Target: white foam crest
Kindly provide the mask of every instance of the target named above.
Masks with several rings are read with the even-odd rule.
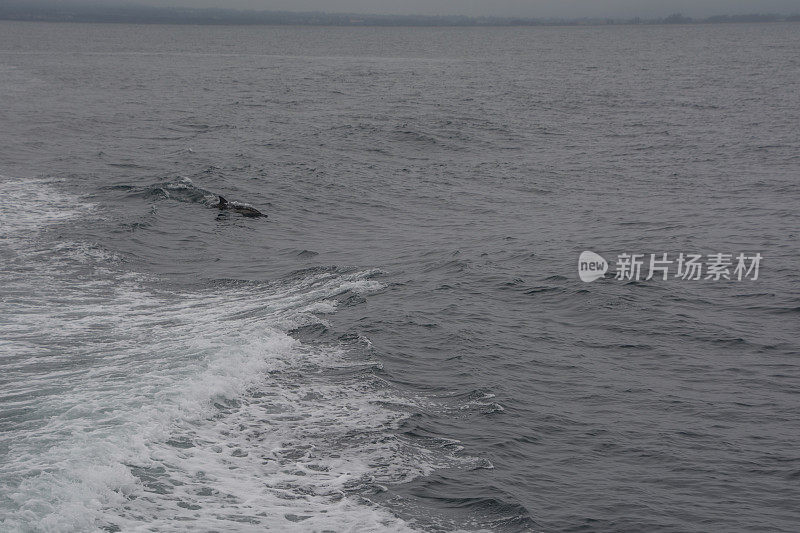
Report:
[[[4,179],[0,189],[10,200],[0,207],[0,216],[14,221],[0,230],[0,236],[25,243],[0,275],[5,296],[0,301],[0,398],[8,415],[7,429],[0,433],[0,450],[8,450],[0,463],[2,531],[96,531],[103,527],[125,531],[264,530],[406,531],[409,525],[359,495],[383,483],[403,482],[441,467],[460,464],[450,445],[438,443],[425,448],[396,436],[394,431],[412,409],[415,401],[397,396],[372,370],[380,364],[334,346],[311,348],[288,336],[287,330],[324,321],[320,316],[335,312],[340,297],[349,293],[363,294],[383,289],[376,270],[341,272],[330,270],[302,272],[290,280],[267,285],[223,286],[206,290],[173,292],[139,274],[119,270],[120,258],[94,245],[64,241],[41,251],[31,244],[31,233],[86,213],[93,208],[41,181]]]
[[[270,372],[233,406],[220,408],[220,416],[204,424],[183,423],[171,429],[171,439],[151,446],[151,465],[169,465],[162,471],[153,468],[141,474],[146,487],[157,492],[144,492],[123,508],[111,509],[104,519],[127,530],[145,530],[141,523],[142,516],[159,530],[183,531],[212,529],[245,531],[256,530],[268,524],[281,530],[325,529],[363,531],[407,530],[405,524],[379,508],[348,495],[361,484],[375,482],[376,464],[396,463],[399,468],[382,476],[384,482],[399,479],[401,469],[397,442],[386,432],[406,416],[381,407],[376,400],[385,395],[352,376],[346,382],[328,383],[322,369],[338,355],[299,346],[292,358],[274,361]],[[303,380],[298,380],[298,372],[302,372]]]
[[[317,314],[331,314],[335,312],[338,305],[336,301],[330,300],[321,300],[323,301],[316,302],[304,308],[302,312]]]
[[[6,408],[26,413],[0,437],[0,446],[9,449],[0,469],[6,487],[0,493],[2,529],[10,531],[93,531],[104,526],[120,527],[125,531],[262,530],[268,524],[287,531],[331,528],[341,531],[403,531],[408,525],[357,495],[372,484],[405,481],[448,462],[449,451],[425,451],[394,436],[393,431],[409,411],[390,407],[403,405],[369,369],[379,365],[334,347],[310,349],[284,333],[289,327],[321,320],[314,315],[335,312],[337,297],[347,292],[381,289],[375,271],[310,273],[287,283],[177,293],[150,286],[146,277],[107,268],[116,258],[92,246],[62,242],[51,255],[28,255],[38,266],[6,276],[9,298],[0,302],[1,357],[8,374],[1,397]]]
[[[0,196],[3,200],[0,204],[0,220],[4,221],[0,227],[0,237],[25,236],[31,232],[36,232],[49,225],[55,224],[81,216],[93,209],[93,205],[82,201],[78,197],[59,190],[52,186],[52,181],[12,178],[0,176]]]

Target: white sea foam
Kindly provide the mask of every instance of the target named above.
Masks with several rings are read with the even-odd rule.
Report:
[[[46,180],[20,179],[0,176],[0,196],[3,200],[0,204],[0,238],[39,231],[46,226],[79,217],[92,209],[92,204],[82,201],[77,197],[61,191],[54,187]]]
[[[308,313],[323,314],[330,314],[335,312],[337,307],[337,302],[333,300],[324,300],[322,301],[316,302],[306,307],[304,311]]]
[[[127,331],[113,333],[118,339],[98,366],[85,373],[53,372],[39,380],[68,382],[74,386],[38,400],[37,411],[53,414],[37,432],[11,433],[8,470],[31,471],[41,465],[49,471],[26,478],[12,496],[20,508],[3,524],[13,530],[33,522],[44,530],[79,530],[105,523],[120,526],[125,530],[184,530],[197,528],[256,529],[265,522],[282,524],[281,529],[339,526],[363,530],[406,527],[386,512],[347,497],[348,490],[379,477],[382,482],[403,481],[432,469],[431,461],[405,465],[401,451],[406,446],[389,432],[405,415],[379,406],[392,395],[357,376],[328,381],[325,370],[346,364],[346,352],[329,348],[312,350],[258,320],[230,320],[229,307],[222,297],[185,298],[178,304],[165,304],[131,286],[114,290],[113,303],[69,306],[74,320],[66,321],[61,310],[36,317],[52,331],[49,341],[63,345],[114,316]],[[94,357],[98,346],[75,346],[70,357]],[[370,361],[349,363],[354,369],[369,366]]]
[[[5,415],[0,450],[7,450],[0,465],[2,529],[9,531],[93,531],[103,528],[127,531],[264,530],[403,531],[409,525],[361,496],[372,487],[407,480],[459,461],[448,446],[425,448],[397,436],[395,430],[412,409],[415,399],[401,397],[370,370],[380,364],[339,346],[305,346],[286,333],[289,329],[316,322],[336,309],[336,297],[346,293],[380,290],[377,272],[310,272],[276,284],[209,288],[175,292],[140,275],[119,269],[115,256],[87,243],[61,242],[46,248],[16,246],[20,255],[1,276],[5,298],[0,302],[0,359],[4,376],[0,399]],[[35,240],[31,232],[81,214],[84,208],[78,199],[60,195],[45,184],[16,181],[2,184],[16,200],[17,225],[10,230],[21,243]],[[45,219],[28,216],[24,208],[37,205]]]

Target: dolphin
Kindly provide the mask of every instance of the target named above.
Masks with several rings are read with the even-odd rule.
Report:
[[[235,202],[229,202],[223,196],[219,196],[219,201],[216,207],[223,211],[232,211],[247,217],[267,217],[267,215],[262,213],[253,207]]]

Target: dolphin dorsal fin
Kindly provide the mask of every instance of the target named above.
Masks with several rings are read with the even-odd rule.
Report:
[[[223,207],[227,205],[228,203],[228,202],[225,198],[220,195],[219,198],[219,207]]]

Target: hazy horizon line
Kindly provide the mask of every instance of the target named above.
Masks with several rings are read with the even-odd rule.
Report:
[[[115,6],[86,2],[66,4],[52,1],[34,2],[13,1],[0,6],[0,20],[14,21],[163,24],[230,25],[406,26],[497,26],[554,25],[688,24],[776,22],[800,22],[800,13],[756,13],[736,15],[722,14],[699,18],[695,18],[677,13],[664,17],[600,17],[596,16],[574,17],[544,17],[393,14],[345,12],[267,10],[203,7],[158,6],[134,3]]]

